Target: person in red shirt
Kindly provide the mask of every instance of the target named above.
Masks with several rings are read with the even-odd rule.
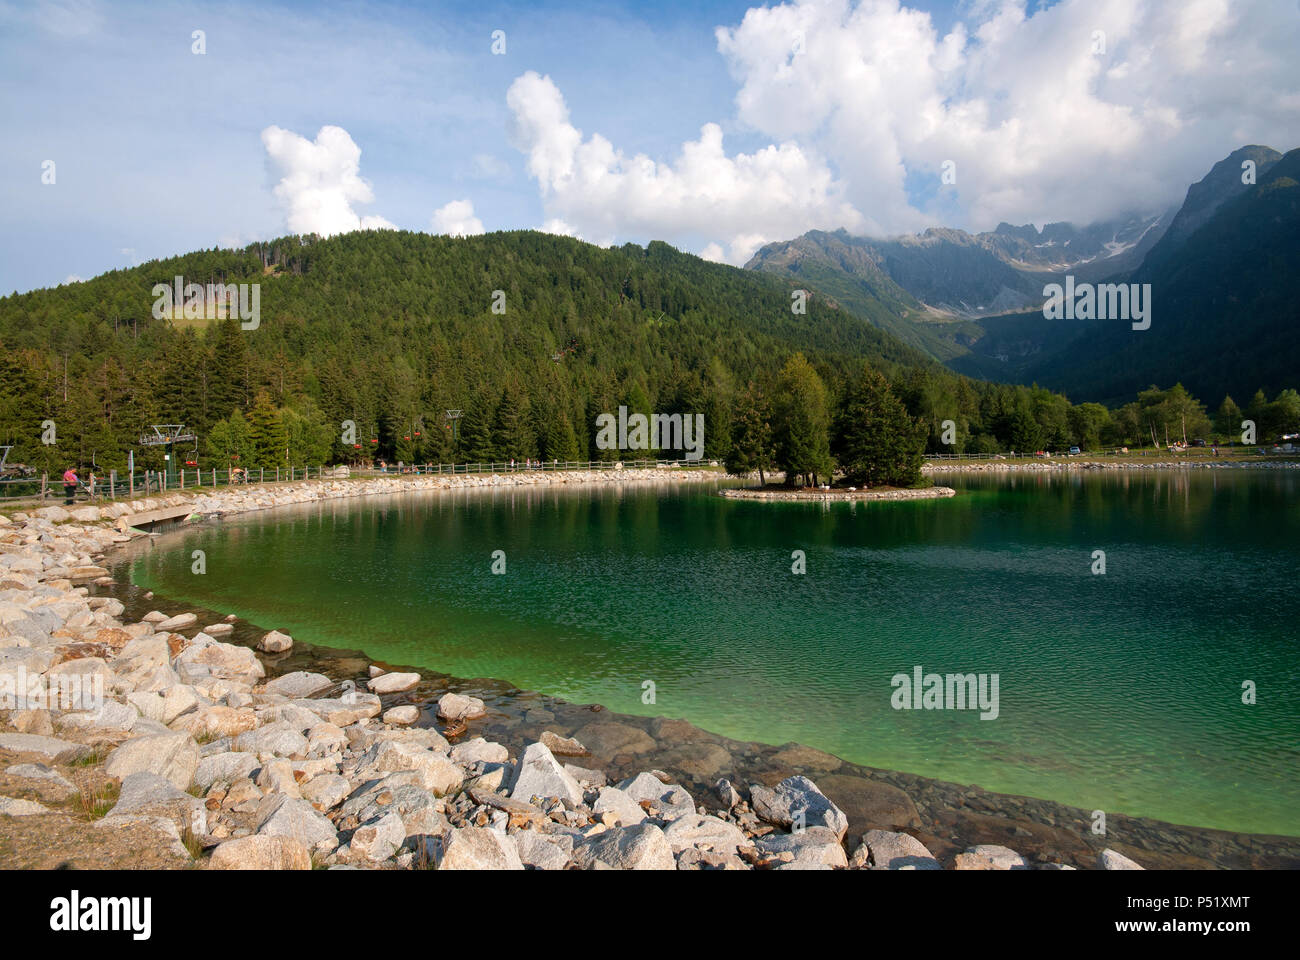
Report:
[[[78,478],[74,468],[69,467],[63,475],[63,483],[65,491],[65,505],[73,505],[78,483]]]

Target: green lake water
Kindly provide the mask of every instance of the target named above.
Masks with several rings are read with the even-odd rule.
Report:
[[[737,739],[805,743],[862,763],[1097,809],[1233,830],[1300,835],[1300,602],[1300,471],[1213,471],[945,478],[960,494],[948,500],[862,504],[773,504],[724,500],[711,484],[417,493],[330,503],[242,517],[179,533],[132,563],[133,581],[169,597],[233,613],[306,642],[364,651],[374,658],[469,678],[486,677],[627,713],[680,717]],[[895,710],[890,679],[919,665],[928,672],[998,674],[999,716],[983,721],[975,710]],[[190,572],[195,548],[206,551],[206,575]],[[1094,550],[1105,550],[1106,575],[1092,574]],[[806,574],[791,573],[795,549],[806,554]],[[1257,703],[1242,703],[1242,683],[1255,683]],[[497,550],[505,552],[505,574],[491,572]],[[654,683],[655,704],[642,703],[646,680]]]

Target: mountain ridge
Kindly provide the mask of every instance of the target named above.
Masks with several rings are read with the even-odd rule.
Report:
[[[1088,345],[1094,327],[1042,318],[1043,287],[1072,275],[1076,283],[1143,282],[1176,271],[1191,242],[1239,200],[1276,181],[1274,173],[1285,158],[1271,147],[1254,144],[1236,148],[1189,187],[1181,204],[1158,213],[1128,215],[1081,227],[1060,223],[1013,225],[1005,222],[979,235],[941,227],[898,238],[852,237],[844,231],[815,231],[761,248],[745,268],[803,279],[957,372],[977,378],[1024,383],[1039,382],[1089,400],[1115,402],[1150,383],[1181,379],[1179,371],[1135,343],[1123,347],[1130,375],[1117,380],[1100,357],[1090,362],[1089,375],[1072,371],[1081,356],[1094,356]],[[1208,373],[1209,361],[1165,344],[1159,335],[1146,344],[1179,356],[1202,389],[1216,391],[1230,380]],[[1253,370],[1244,370],[1239,382],[1261,379],[1272,385],[1280,376],[1267,348],[1252,352],[1268,375],[1255,379]],[[1285,273],[1243,270],[1255,284],[1278,285]],[[1232,284],[1233,275],[1200,255],[1197,268]],[[1212,295],[1233,302],[1252,296],[1250,289],[1225,290]],[[1286,297],[1265,298],[1270,310],[1287,312]],[[1254,163],[1255,184],[1243,183],[1243,161]],[[1160,300],[1180,302],[1165,278]],[[1202,335],[1193,336],[1210,359],[1215,352]],[[1267,329],[1255,329],[1265,345],[1275,338]],[[1118,329],[1103,339],[1118,350]],[[1267,219],[1267,209],[1253,208],[1254,215]]]

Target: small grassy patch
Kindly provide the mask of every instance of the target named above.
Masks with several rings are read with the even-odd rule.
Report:
[[[196,831],[191,823],[185,827],[181,835],[181,840],[182,844],[188,853],[192,861],[197,861],[201,858],[204,848],[201,839],[201,835]]]
[[[120,793],[120,786],[110,779],[95,779],[87,773],[76,778],[79,808],[86,819],[93,821],[101,819],[115,806]]]
[[[70,766],[74,768],[85,768],[95,766],[103,762],[107,754],[107,748],[101,745],[92,748],[84,754],[75,758],[70,762]]]

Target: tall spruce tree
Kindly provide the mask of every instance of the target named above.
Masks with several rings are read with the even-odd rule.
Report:
[[[761,486],[766,484],[766,472],[771,469],[775,457],[771,405],[768,399],[751,380],[746,387],[736,398],[731,421],[731,445],[725,463],[728,474],[744,476],[758,471]]]
[[[208,414],[212,419],[228,417],[232,410],[245,410],[248,404],[249,360],[248,345],[238,320],[229,316],[218,326],[209,330],[215,332],[207,386]]]
[[[249,426],[256,467],[268,469],[284,468],[288,466],[287,452],[288,440],[282,417],[271,401],[269,394],[264,391],[258,394],[249,413]]]
[[[1242,430],[1241,424],[1244,418],[1243,413],[1229,394],[1223,400],[1215,416],[1214,425],[1215,433],[1222,438],[1233,439],[1238,438]]]
[[[505,388],[496,409],[492,425],[492,445],[495,459],[502,461],[531,459],[535,454],[535,446],[529,426],[530,414],[526,396],[513,384]]]
[[[777,465],[787,473],[787,484],[794,485],[796,478],[802,478],[814,485],[822,478],[829,478],[835,468],[830,454],[828,434],[830,419],[826,389],[821,378],[801,353],[796,353],[786,362],[777,380],[773,405],[773,422]]]
[[[834,451],[847,479],[864,486],[913,486],[921,480],[920,470],[928,432],[927,425],[914,420],[893,393],[884,377],[870,368],[864,368],[858,380],[851,385],[836,418]]]

